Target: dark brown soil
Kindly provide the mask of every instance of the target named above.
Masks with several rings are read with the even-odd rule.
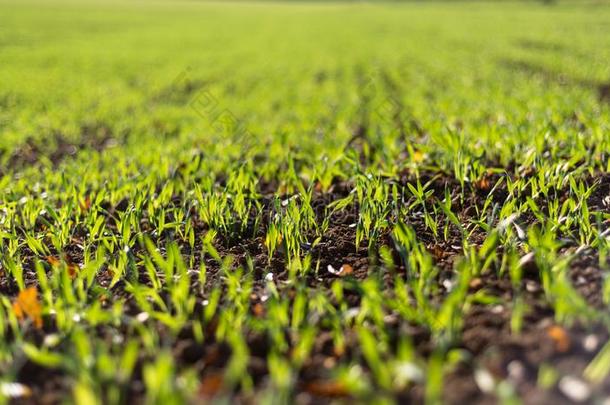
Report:
[[[554,384],[543,390],[537,383],[541,367],[550,366],[568,375],[580,376],[588,363],[609,339],[606,326],[575,323],[566,328],[555,324],[553,308],[545,297],[537,268],[532,264],[525,269],[524,284],[515,290],[507,276],[499,277],[493,269],[473,280],[470,287],[472,292],[483,291],[502,300],[498,305],[473,304],[464,314],[462,333],[454,347],[469,354],[449,372],[444,382],[444,401],[451,404],[480,403],[497,403],[498,397],[476,378],[477,373],[484,369],[494,380],[510,380],[517,395],[529,404],[548,404],[567,403],[570,399]],[[368,250],[366,241],[357,249],[354,223],[358,220],[356,206],[332,215],[329,227],[320,243],[313,247],[302,245],[319,263],[318,271],[307,278],[310,288],[326,289],[340,276],[328,272],[327,265],[337,269],[348,263],[354,271],[343,279],[347,281],[345,295],[350,307],[360,303],[359,281],[379,272],[377,250],[382,245],[393,247],[391,235],[386,231]],[[337,352],[330,331],[323,329],[316,338],[311,356],[302,367],[293,401],[302,404],[327,403],[337,399],[350,400],[344,388],[328,382],[331,370],[339,364],[357,361],[367,370],[358,347],[357,339],[348,332],[345,350]],[[237,387],[222,388],[221,374],[230,357],[231,347],[213,338],[216,325],[213,321],[207,325],[205,344],[198,344],[190,329],[186,328],[176,336],[157,323],[159,334],[169,341],[178,364],[195,368],[202,378],[201,397],[204,401],[220,393],[234,393],[234,401],[252,403],[252,398],[243,395]],[[236,265],[252,260],[255,285],[250,304],[253,316],[264,316],[265,275],[271,270],[279,281],[287,278],[283,256],[280,251],[269,261],[264,242],[264,226],[242,236],[222,235],[216,247],[222,256],[233,255]],[[59,403],[68,394],[72,383],[62,371],[46,369],[24,360],[18,380],[33,388],[33,397],[20,403]],[[450,227],[450,241],[440,241],[426,229],[421,218],[413,217],[410,224],[416,230],[418,238],[425,243],[441,270],[438,276],[438,299],[447,293],[443,283],[456,275],[453,268],[461,241],[460,233],[454,227]],[[604,308],[601,289],[604,275],[595,252],[585,251],[570,265],[569,276],[575,288],[593,308]],[[486,183],[478,183],[463,191],[451,177],[422,173],[421,183],[430,181],[436,198],[443,198],[446,187],[455,195],[464,195],[464,199],[456,199],[459,217],[465,224],[491,187]],[[248,369],[256,389],[264,387],[269,373],[267,362],[271,338],[251,329],[246,338],[251,353]],[[384,322],[394,338],[408,336],[421,356],[428,358],[436,344],[425,327],[410,324],[398,317],[389,317]],[[316,214],[321,217],[328,203],[348,195],[353,186],[347,183],[337,183],[327,193],[317,192],[315,202]],[[144,392],[141,373],[142,358],[124,397],[125,403],[140,403]],[[421,403],[424,397],[424,386],[415,383],[404,391],[387,394],[402,403]],[[527,308],[521,330],[518,334],[511,330],[511,306],[519,292]],[[593,209],[609,210],[603,199],[610,189],[610,176],[593,179],[601,184],[589,203]],[[211,259],[206,259],[208,287],[221,285],[219,265]],[[610,395],[610,376],[593,389],[591,399]],[[0,275],[0,293],[13,297],[17,292],[16,286]],[[207,298],[201,291],[197,276],[192,277],[192,289],[198,293],[198,311],[203,311],[202,301]],[[278,284],[280,294],[289,301],[294,297],[293,287]],[[129,297],[120,283],[111,290],[112,298]],[[82,254],[76,249],[62,253],[75,263],[82,259]],[[127,332],[118,328],[98,331],[101,338]],[[108,286],[111,276],[106,271],[97,275],[99,285]],[[25,267],[27,284],[37,284],[33,269]],[[18,160],[29,163],[36,158],[21,150]],[[503,201],[507,191],[501,187],[494,193],[494,200]],[[264,205],[264,217],[269,217],[272,205],[270,194]],[[410,173],[395,181],[402,186],[414,179]],[[390,287],[393,275],[380,273],[385,286]],[[482,243],[481,232],[472,232],[471,243]],[[137,306],[127,300],[127,311],[137,314]],[[274,185],[262,184],[260,192],[265,196]],[[108,208],[109,212],[125,210],[128,204]],[[52,321],[46,320],[44,333],[53,331]],[[144,274],[137,274],[140,283],[148,281]],[[44,332],[30,332],[39,334],[35,339],[42,340]],[[404,268],[397,268],[397,274],[405,274]],[[493,185],[499,178],[492,178],[488,181]],[[524,219],[526,227],[534,219]],[[136,257],[141,252],[135,249],[133,253]],[[202,224],[198,232],[206,229]]]

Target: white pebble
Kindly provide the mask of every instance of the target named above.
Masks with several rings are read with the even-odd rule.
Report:
[[[583,402],[589,399],[591,392],[589,386],[583,381],[576,377],[572,376],[564,376],[559,382],[559,388],[561,392],[565,395],[571,400],[575,402]]]
[[[598,337],[592,334],[590,334],[585,337],[583,341],[583,347],[587,352],[591,352],[595,351],[598,347],[599,343],[599,341]]]
[[[30,388],[22,384],[18,383],[10,382],[12,383],[3,382],[5,383],[0,383],[0,395],[7,398],[16,398],[27,397],[31,396],[31,392]]]
[[[452,290],[455,284],[455,283],[448,279],[446,279],[442,281],[442,283],[443,287],[449,292]]]
[[[405,381],[408,382],[412,381],[419,382],[424,380],[424,375],[422,371],[418,366],[413,363],[409,362],[402,362],[398,364],[395,370],[396,378],[401,381]]]
[[[491,312],[495,314],[501,314],[504,310],[503,306],[501,305],[496,305],[491,308]]]
[[[477,369],[474,374],[474,378],[477,385],[481,391],[485,393],[489,393],[493,392],[495,386],[495,382],[493,377],[487,370],[481,369]]]
[[[149,319],[149,314],[146,312],[142,312],[138,314],[137,313],[136,320],[141,323],[142,323]]]

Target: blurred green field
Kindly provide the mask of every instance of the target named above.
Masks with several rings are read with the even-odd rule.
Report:
[[[561,2],[550,5],[531,2],[289,3],[165,1],[91,2],[0,0],[0,401],[43,403],[200,403],[326,403],[330,402],[423,403],[607,401],[610,394],[610,285],[608,256],[610,209],[610,4],[599,2]]]

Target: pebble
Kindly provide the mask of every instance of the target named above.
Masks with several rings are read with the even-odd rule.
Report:
[[[455,283],[448,279],[446,279],[442,281],[442,283],[443,287],[449,292],[452,290],[455,284]]]
[[[413,363],[409,362],[403,362],[398,364],[395,371],[398,379],[403,379],[407,381],[411,381],[420,382],[424,381],[425,376],[421,369]]]
[[[538,322],[537,327],[540,329],[546,329],[552,326],[554,322],[552,318],[548,318],[548,317],[543,319]]]
[[[538,283],[534,282],[536,281],[527,280],[525,284],[526,290],[531,293],[532,293],[536,292],[540,290]]]
[[[493,377],[487,370],[481,369],[477,369],[474,374],[474,378],[477,385],[481,391],[485,393],[489,393],[493,392],[495,386],[495,382]]]
[[[58,344],[60,343],[60,336],[57,334],[48,334],[50,335],[46,335],[43,341],[43,345],[47,347],[54,347]]]
[[[14,382],[4,382],[0,384],[0,395],[7,398],[18,398],[27,397],[31,396],[32,392],[31,392],[30,388],[22,384]]]
[[[559,382],[558,386],[561,392],[572,401],[577,402],[584,402],[588,400],[591,395],[591,392],[589,387],[585,382],[578,378],[573,376],[564,376]]]
[[[578,276],[577,281],[576,279],[576,284],[577,286],[586,285],[588,283],[586,279],[582,276]]]
[[[525,377],[525,368],[523,364],[519,361],[517,360],[513,360],[508,364],[507,369],[509,377],[513,379],[513,380],[520,381]]]
[[[500,314],[504,311],[504,307],[501,305],[496,305],[491,308],[491,312],[494,314]]]
[[[586,336],[583,340],[583,347],[587,352],[591,352],[595,351],[598,347],[599,343],[599,341],[598,337],[592,334]]]
[[[149,314],[146,312],[142,312],[136,315],[136,320],[141,323],[142,323],[149,319]]]

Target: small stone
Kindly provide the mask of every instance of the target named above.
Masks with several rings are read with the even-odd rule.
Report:
[[[424,375],[421,369],[415,364],[411,362],[402,362],[397,365],[395,371],[396,377],[399,381],[412,382],[410,381],[420,382],[424,380]]]
[[[146,312],[142,312],[136,315],[136,320],[141,323],[142,323],[149,319],[149,314]]]
[[[13,382],[2,382],[0,385],[0,396],[7,398],[17,398],[30,397],[32,393],[29,387],[19,383]]]
[[[592,334],[586,336],[583,340],[583,347],[587,352],[591,352],[595,351],[598,347],[599,345],[599,341],[598,337]]]
[[[554,319],[546,317],[548,318],[544,318],[538,322],[538,325],[537,325],[539,329],[546,329],[552,326],[553,324],[553,320]]]
[[[519,361],[517,360],[513,360],[508,364],[507,369],[509,377],[514,380],[519,381],[523,380],[525,376],[525,368],[523,364]]]
[[[504,311],[504,307],[501,305],[496,305],[491,308],[491,312],[494,314],[500,314]]]
[[[537,283],[533,281],[529,280],[525,282],[525,287],[528,292],[532,293],[536,292],[540,290],[538,283]]]
[[[560,379],[558,386],[561,392],[572,401],[577,402],[584,402],[588,400],[591,394],[590,388],[585,382],[578,378],[573,376],[566,376]]]
[[[474,374],[474,378],[477,385],[481,391],[485,393],[489,393],[493,392],[495,386],[495,382],[493,377],[487,370],[481,369],[477,369]]]

